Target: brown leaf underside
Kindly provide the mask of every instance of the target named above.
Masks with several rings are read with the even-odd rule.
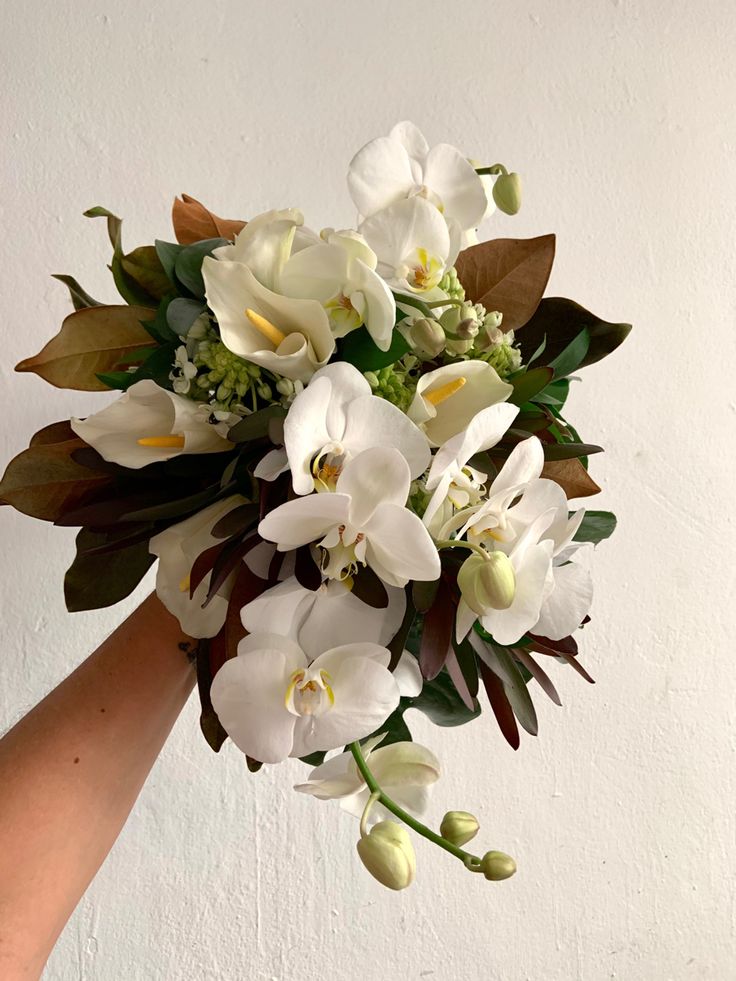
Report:
[[[194,198],[186,194],[182,194],[181,198],[175,198],[172,210],[172,219],[174,230],[177,240],[180,244],[185,245],[212,238],[218,238],[233,239],[245,225],[245,221],[224,219],[213,214],[207,208]]]

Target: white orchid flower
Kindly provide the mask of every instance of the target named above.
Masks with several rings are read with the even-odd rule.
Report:
[[[139,469],[151,463],[164,461],[181,454],[197,454],[223,452],[232,449],[232,444],[220,435],[197,403],[187,397],[170,392],[148,378],[134,384],[116,401],[85,419],[71,419],[71,427],[77,435],[96,450],[106,460],[130,469]]]
[[[509,602],[501,609],[488,608],[480,617],[461,596],[456,615],[456,637],[459,642],[466,637],[477,619],[498,643],[505,646],[512,645],[537,624],[543,604],[554,588],[552,569],[553,540],[542,538],[553,518],[553,511],[547,511],[536,518],[525,530],[515,543],[508,556],[513,582],[513,588]]]
[[[419,518],[405,507],[411,481],[410,468],[403,456],[395,448],[375,447],[360,453],[342,470],[333,493],[314,494],[285,503],[264,517],[259,526],[260,536],[276,543],[281,552],[312,543],[322,549],[322,571],[329,578],[345,579],[356,573],[360,565],[369,565],[388,585],[403,586],[410,580],[435,580],[440,574],[439,557],[431,538]]]
[[[415,478],[424,472],[430,461],[430,452],[426,437],[396,406],[372,394],[369,383],[355,367],[345,362],[335,362],[317,372],[305,390],[294,399],[284,423],[285,450],[291,470],[294,490],[299,495],[310,494],[316,487],[332,489],[344,465],[363,450],[376,446],[393,447],[401,453],[408,463],[411,477]],[[265,473],[284,464],[277,449],[270,454],[258,466]]]
[[[388,669],[390,654],[386,648],[370,643],[358,643],[328,648],[311,662],[298,644],[284,636],[260,632],[249,635],[239,643],[237,657],[227,661],[216,675],[211,688],[211,700],[221,723],[235,744],[248,756],[266,763],[280,762],[290,756],[301,757],[316,751],[327,751],[368,736],[380,726],[398,705],[400,694],[397,681]]]
[[[414,124],[406,121],[395,125],[389,135],[372,140],[357,153],[351,162],[348,174],[348,186],[355,205],[362,216],[368,217],[403,199],[418,197],[433,204],[454,231],[464,233],[476,229],[486,213],[488,203],[483,183],[473,166],[459,150],[447,144],[439,144],[430,149],[425,137]]]
[[[508,511],[509,521],[519,527],[529,524],[540,513],[552,511],[552,519],[545,533],[545,538],[551,539],[553,544],[552,578],[554,586],[541,607],[539,619],[530,632],[555,640],[567,637],[578,628],[589,612],[593,596],[593,585],[590,571],[581,564],[569,560],[582,546],[572,541],[584,517],[585,509],[580,509],[570,516],[568,501],[562,488],[554,482],[546,479],[540,479],[532,482],[522,495],[518,503]]]
[[[414,742],[400,742],[376,748],[385,737],[381,734],[367,740],[361,747],[363,758],[370,761],[370,769],[382,789],[400,806],[417,816],[426,812],[432,785],[440,778],[440,765],[435,755],[428,749]],[[329,759],[311,771],[306,782],[296,785],[294,789],[322,800],[338,800],[345,811],[360,818],[371,794],[349,751]],[[385,808],[377,804],[371,809],[368,820],[369,825],[386,819],[389,815]]]
[[[458,243],[453,241],[445,221],[439,211],[422,198],[416,197],[397,201],[367,218],[360,225],[358,229],[378,258],[377,272],[393,289],[416,294],[427,300],[446,296],[437,288],[446,271],[454,262],[458,252]]]
[[[331,644],[339,646],[358,641],[388,646],[400,627],[406,608],[406,595],[403,589],[387,585],[388,606],[384,609],[376,609],[358,599],[346,584],[337,580],[329,580],[314,591],[301,586],[295,577],[291,576],[244,606],[241,611],[241,621],[249,633],[264,631],[286,636],[296,641],[309,658],[316,657],[323,648],[325,636],[329,636]],[[402,696],[415,697],[422,691],[423,681],[417,660],[405,650],[393,672]]]
[[[207,301],[218,321],[222,341],[232,353],[294,381],[307,381],[318,368],[326,364],[336,347],[327,315],[321,304],[315,300],[285,297],[262,285],[248,266],[239,262],[206,256],[202,265]]]
[[[449,364],[426,373],[420,377],[414,398],[407,412],[408,417],[425,431],[432,446],[439,446],[467,428],[475,416],[483,409],[506,400],[513,391],[513,386],[501,380],[494,368],[486,362],[478,360],[468,360]]]
[[[432,494],[424,514],[423,523],[436,535],[454,511],[479,503],[487,475],[471,467],[468,462],[474,455],[490,448],[499,442],[512,423],[519,411],[518,407],[505,403],[498,403],[482,410],[476,414],[464,432],[458,433],[440,447],[433,459],[426,483],[426,490]]]
[[[361,236],[354,232],[327,232],[324,241],[295,253],[284,266],[280,278],[280,291],[290,297],[317,299],[327,311],[334,337],[342,337],[364,324],[377,346],[384,351],[388,350],[392,338],[396,315],[395,301],[390,289],[376,271],[377,257]]]
[[[199,555],[219,541],[210,533],[218,521],[235,508],[248,503],[244,497],[235,495],[211,505],[181,522],[171,526],[153,537],[149,544],[149,551],[159,558],[156,581],[156,593],[167,609],[178,619],[183,631],[191,637],[206,638],[216,636],[225,621],[229,600],[237,569],[228,577],[207,606],[203,607],[210,585],[211,573],[207,574],[190,598],[190,575],[193,564]]]

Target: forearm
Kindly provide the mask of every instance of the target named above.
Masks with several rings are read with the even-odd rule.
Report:
[[[186,640],[176,621],[152,595],[84,663],[0,740],[0,976],[6,981],[37,978],[61,930],[119,834],[149,772],[193,687],[196,674],[179,644]]]

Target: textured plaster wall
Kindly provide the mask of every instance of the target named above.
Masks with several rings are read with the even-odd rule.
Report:
[[[42,347],[69,307],[51,272],[71,272],[94,294],[113,299],[104,228],[80,215],[98,202],[123,214],[129,247],[169,235],[169,204],[176,192],[191,192],[220,214],[244,217],[271,206],[300,205],[312,224],[347,224],[353,216],[342,178],[351,153],[404,117],[492,162],[501,158],[525,175],[525,207],[518,219],[496,218],[491,233],[526,237],[556,230],[559,250],[550,292],[574,297],[609,319],[633,319],[637,331],[615,358],[590,371],[572,399],[572,416],[586,437],[609,448],[592,469],[620,518],[620,532],[597,556],[597,599],[582,647],[596,687],[553,665],[565,707],[538,698],[542,733],[513,754],[489,717],[451,733],[416,720],[415,736],[440,752],[447,771],[433,801],[436,820],[447,807],[470,807],[483,821],[483,842],[517,855],[517,878],[496,886],[470,877],[435,849],[419,845],[419,881],[406,894],[387,894],[361,870],[354,852],[357,825],[337,810],[293,793],[297,763],[249,776],[240,755],[229,746],[216,758],[199,737],[195,699],[188,705],[113,852],[64,932],[45,975],[54,981],[405,979],[529,981],[724,981],[735,976],[733,855],[735,786],[733,689],[735,337],[735,14],[730,2],[590,2],[304,2],[34,0],[2,4],[1,362],[2,412],[0,455],[6,461],[46,422],[94,409],[106,399],[58,391],[11,371],[14,362]],[[73,553],[73,535],[2,509],[0,728],[7,727],[80,662],[147,591],[145,586],[120,609],[66,616],[60,582]]]

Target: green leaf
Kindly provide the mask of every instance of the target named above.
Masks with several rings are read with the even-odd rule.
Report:
[[[171,382],[169,376],[175,357],[175,345],[165,345],[156,349],[154,353],[134,372],[129,373],[126,389],[140,380],[153,379],[161,388],[171,389]]]
[[[173,286],[160,261],[154,246],[141,246],[121,258],[121,267],[130,279],[143,289],[147,295],[158,301],[172,292]]]
[[[168,311],[170,307],[177,300],[167,298],[162,301],[157,308],[152,319],[148,319],[141,322],[141,324],[151,337],[161,345],[170,344],[178,345],[180,342],[178,334],[173,331],[169,325],[168,320]]]
[[[606,322],[570,299],[559,297],[550,297],[541,300],[534,315],[516,337],[522,353],[522,360],[527,361],[542,340],[546,338],[546,357],[554,360],[578,336],[583,329],[587,329],[589,336],[589,349],[578,367],[582,368],[598,361],[607,356],[623,342],[631,331],[631,325]]]
[[[175,243],[170,243],[160,240],[156,240],[154,247],[165,274],[173,285],[177,283],[175,272],[176,260],[183,250],[184,246],[179,245]]]
[[[410,700],[407,706],[417,709],[427,716],[434,724],[444,727],[452,727],[464,724],[480,715],[480,706],[476,704],[476,708],[473,712],[465,705],[446,671],[445,669],[431,681],[425,681],[421,694]]]
[[[410,350],[410,345],[399,331],[394,331],[390,347],[386,352],[382,351],[376,346],[366,328],[363,326],[352,332],[342,339],[340,347],[340,355],[342,359],[352,364],[360,371],[377,371],[394,363]]]
[[[586,511],[582,522],[573,540],[577,542],[591,542],[596,544],[606,539],[612,535],[617,525],[617,520],[614,514],[606,511]]]
[[[520,725],[533,736],[538,734],[538,725],[536,713],[524,679],[514,660],[503,647],[489,640],[485,640],[486,652],[484,659],[486,663],[502,681],[507,698]]]
[[[534,404],[547,405],[559,409],[563,407],[569,394],[570,384],[570,380],[566,378],[562,378],[549,384],[543,391],[534,396]]]
[[[555,373],[554,378],[557,380],[565,377],[580,367],[588,351],[590,343],[590,335],[586,327],[548,364],[553,368]]]
[[[139,583],[156,558],[149,553],[147,540],[111,552],[100,554],[87,554],[87,549],[102,544],[107,540],[107,536],[82,527],[77,537],[77,554],[64,579],[64,590],[67,608],[71,612],[99,609],[113,605],[128,596]]]
[[[98,206],[84,212],[85,217],[106,217],[108,236],[113,249],[113,255],[110,267],[116,287],[119,293],[126,302],[132,305],[147,306],[155,302],[156,298],[150,294],[124,268],[123,261],[125,257],[123,253],[121,236],[122,220],[105,208]]]
[[[508,402],[515,405],[520,406],[531,400],[552,381],[554,374],[554,369],[546,366],[534,368],[516,376],[511,380],[514,390],[509,397]]]
[[[181,297],[175,297],[168,305],[165,312],[167,325],[178,338],[186,336],[194,323],[206,309],[206,304],[193,299]]]
[[[603,452],[603,448],[594,444],[580,443],[543,443],[543,448],[545,461],[557,461],[573,459],[584,457],[597,453]]]
[[[51,277],[61,282],[68,288],[75,310],[79,310],[97,306],[103,306],[104,304],[96,300],[80,286],[78,282],[71,276],[60,274],[53,274]]]
[[[212,254],[215,249],[229,243],[224,239],[217,238],[199,242],[183,247],[176,258],[175,267],[175,274],[177,281],[196,298],[204,299],[205,293],[205,288],[201,270],[204,258]]]

